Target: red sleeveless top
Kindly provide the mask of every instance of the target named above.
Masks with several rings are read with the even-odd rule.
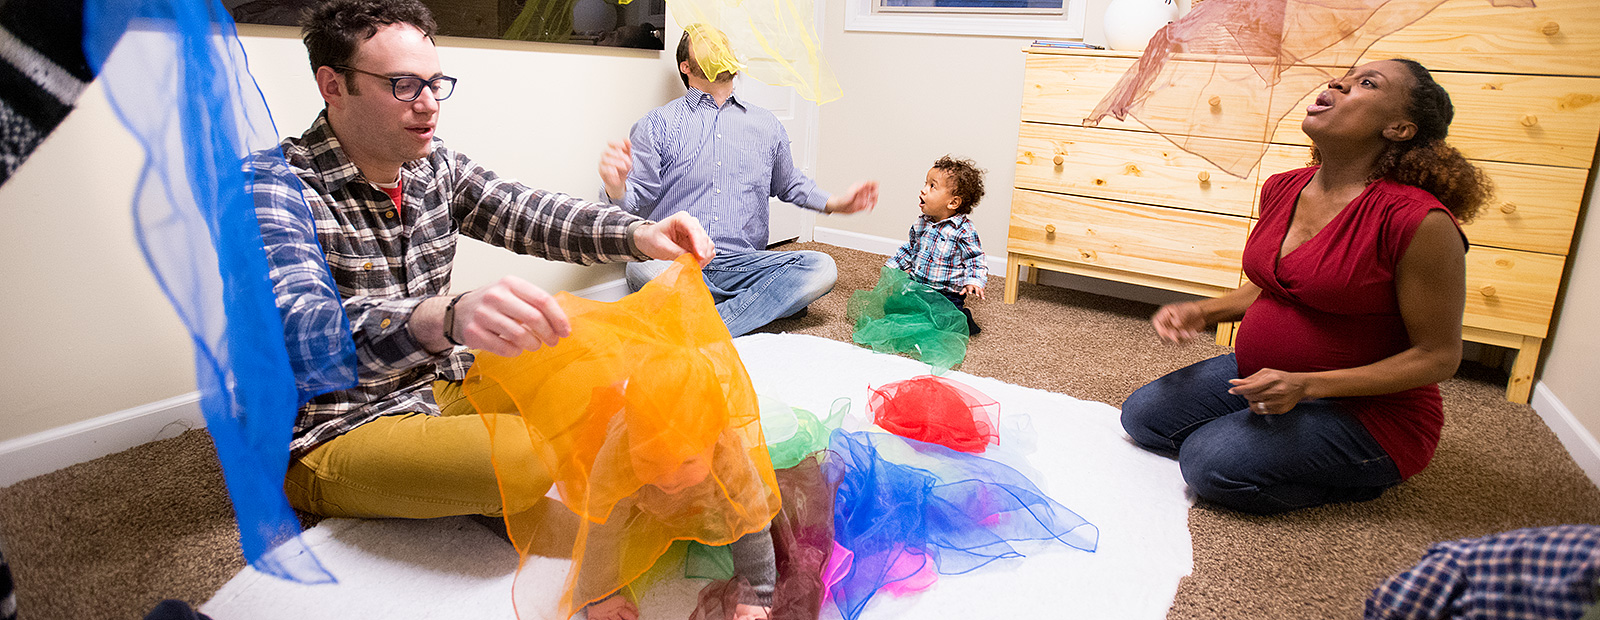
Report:
[[[1311,167],[1274,175],[1262,186],[1260,219],[1246,243],[1243,258],[1244,274],[1263,291],[1246,312],[1236,337],[1236,354],[1241,378],[1266,368],[1290,372],[1312,372],[1356,367],[1378,362],[1412,346],[1400,312],[1394,280],[1396,269],[1422,219],[1432,210],[1447,210],[1435,197],[1421,189],[1384,180],[1372,183],[1314,236],[1282,258],[1278,256],[1300,193],[1318,169]],[[1443,424],[1442,399],[1435,383],[1391,394],[1336,399],[1355,415],[1395,463],[1403,479],[1422,470],[1432,458]]]

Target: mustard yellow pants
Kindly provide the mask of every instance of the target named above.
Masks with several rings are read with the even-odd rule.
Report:
[[[519,477],[520,488],[508,489],[511,505],[504,504],[491,457],[491,436],[487,426],[464,396],[460,382],[437,381],[433,387],[442,415],[405,414],[380,417],[321,445],[290,463],[284,487],[291,505],[300,510],[329,517],[371,517],[428,518],[477,514],[495,516],[527,510],[548,491],[551,483],[546,469],[530,449],[526,427],[519,416],[496,414],[495,437],[501,467],[514,467],[534,475]]]

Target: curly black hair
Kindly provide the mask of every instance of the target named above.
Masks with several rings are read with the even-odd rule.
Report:
[[[431,39],[436,35],[437,26],[429,8],[416,0],[334,0],[306,10],[301,16],[302,38],[308,52],[313,73],[320,67],[346,65],[351,61],[361,43],[371,38],[381,27],[399,23],[411,24]]]
[[[1425,190],[1434,196],[1462,223],[1470,223],[1493,195],[1493,183],[1486,174],[1445,141],[1454,111],[1448,92],[1432,78],[1427,68],[1413,60],[1397,58],[1391,60],[1405,66],[1415,82],[1409,92],[1407,115],[1417,127],[1415,135],[1407,141],[1389,143],[1374,165],[1370,180],[1386,179]],[[1320,153],[1313,147],[1312,164],[1320,163]]]
[[[933,168],[945,172],[954,185],[954,193],[961,201],[956,214],[970,214],[985,194],[983,176],[986,171],[978,167],[972,159],[957,159],[947,155],[940,158],[934,163]]]

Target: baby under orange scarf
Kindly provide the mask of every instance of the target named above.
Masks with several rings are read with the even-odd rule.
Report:
[[[481,351],[464,384],[466,394],[490,428],[496,471],[505,505],[528,505],[527,495],[544,496],[545,481],[552,480],[560,502],[579,517],[572,553],[573,565],[557,609],[516,597],[518,617],[568,617],[582,606],[606,597],[643,574],[678,539],[723,546],[768,524],[782,505],[760,427],[757,400],[748,375],[715,308],[697,263],[687,254],[636,293],[614,303],[596,302],[561,293],[555,297],[571,321],[571,335],[555,345],[508,359]],[[512,459],[499,457],[517,437],[493,428],[497,414],[519,414],[526,425],[528,443],[547,471],[509,471]],[[505,516],[508,533],[525,566],[532,545],[548,525],[532,510]],[[541,575],[543,582],[559,576]]]

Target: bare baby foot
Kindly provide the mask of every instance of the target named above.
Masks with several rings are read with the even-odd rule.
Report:
[[[737,604],[734,616],[734,620],[767,620],[770,615],[770,608],[765,606],[752,605],[746,604]]]

